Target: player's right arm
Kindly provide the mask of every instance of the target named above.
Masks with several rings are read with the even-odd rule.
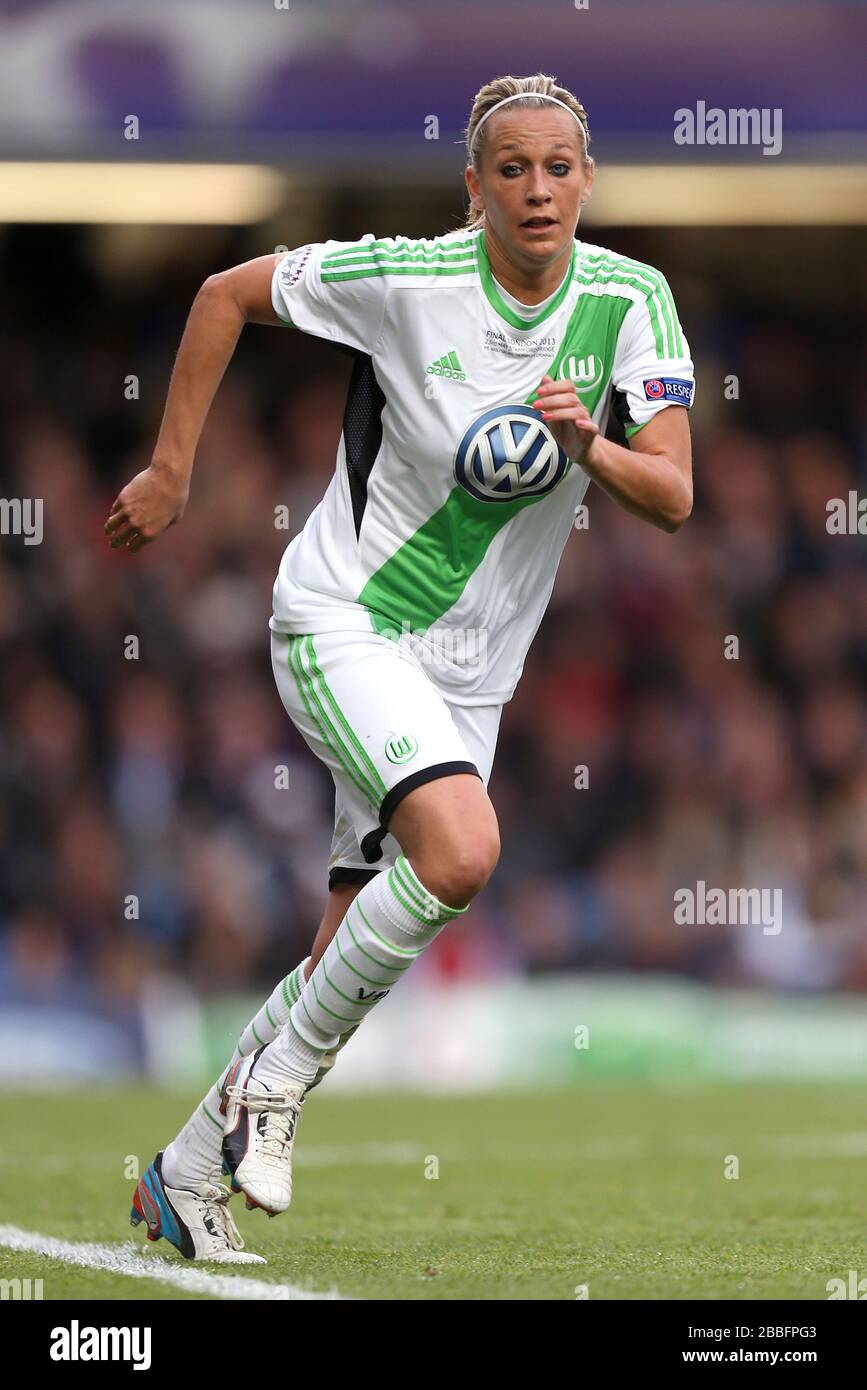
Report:
[[[134,477],[114,500],[105,528],[114,549],[125,545],[135,552],[181,518],[185,509],[196,449],[210,406],[246,322],[275,325],[283,323],[272,306],[271,290],[273,274],[284,253],[266,255],[208,277],[197,294],[188,317],[175,362],[160,430],[150,466]]]
[[[106,527],[113,547],[126,546],[132,552],[140,549],[183,515],[196,448],[210,405],[232,355],[244,323],[283,324],[353,350],[371,354],[383,329],[390,276],[400,272],[410,258],[406,239],[378,238],[368,232],[359,241],[311,243],[290,252],[261,257],[210,277],[200,289],[190,313],[176,359],[160,432],[150,466],[131,480],[115,500]]]

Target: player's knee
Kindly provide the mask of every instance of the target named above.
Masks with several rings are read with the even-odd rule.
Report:
[[[488,882],[498,861],[500,849],[499,836],[495,829],[483,838],[476,838],[473,843],[463,843],[455,846],[447,853],[438,858],[436,864],[420,866],[419,876],[425,887],[448,907],[463,907],[479,894]]]

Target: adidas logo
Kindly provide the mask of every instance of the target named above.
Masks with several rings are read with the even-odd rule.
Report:
[[[425,369],[428,373],[448,379],[463,381],[467,379],[466,374],[462,369],[455,351],[451,349],[447,354],[436,360]]]

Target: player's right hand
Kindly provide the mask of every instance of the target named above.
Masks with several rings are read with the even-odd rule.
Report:
[[[136,552],[181,518],[185,509],[189,491],[189,480],[187,475],[166,465],[152,462],[150,466],[135,476],[124,488],[113,503],[104,530],[111,538],[111,548],[125,547],[131,552]]]

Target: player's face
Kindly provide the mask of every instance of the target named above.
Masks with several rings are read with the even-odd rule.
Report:
[[[592,185],[593,169],[585,163],[582,134],[573,116],[554,107],[496,113],[485,125],[478,172],[467,169],[467,186],[476,206],[484,206],[486,228],[507,255],[519,263],[549,264],[571,246],[582,203]]]

